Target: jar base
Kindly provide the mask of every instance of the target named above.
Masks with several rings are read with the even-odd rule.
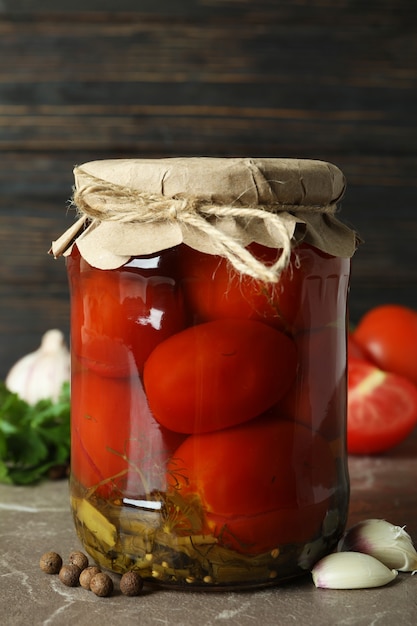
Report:
[[[161,522],[160,511],[141,511],[94,496],[73,492],[71,498],[72,510],[77,534],[86,551],[100,567],[120,575],[132,570],[139,573],[147,585],[157,588],[184,590],[219,591],[253,589],[279,585],[303,576],[310,571],[315,562],[334,548],[343,531],[343,522],[338,515],[329,514],[326,518],[326,536],[320,535],[310,541],[299,544],[284,544],[261,554],[243,554],[221,544],[219,538],[194,532],[179,536],[165,528]]]

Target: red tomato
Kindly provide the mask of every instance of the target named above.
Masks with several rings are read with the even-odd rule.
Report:
[[[165,489],[165,464],[168,458],[184,438],[166,430],[155,421],[150,412],[139,378],[104,378],[89,370],[73,373],[71,389],[71,437],[71,470],[74,476],[84,487],[88,488],[101,483],[98,491],[103,496],[116,489],[121,489],[124,495],[135,495],[149,493],[154,489]]]
[[[224,318],[242,318],[260,320],[281,329],[289,329],[300,306],[302,271],[294,262],[294,254],[291,261],[291,266],[282,273],[278,284],[266,284],[245,275],[238,274],[225,258],[200,252],[184,245],[180,251],[180,260],[186,304],[193,319],[197,323]],[[278,250],[252,243],[247,249],[259,259],[270,266],[277,260]]]
[[[171,484],[181,495],[199,498],[206,517],[207,530],[217,536],[223,545],[244,552],[254,554],[263,552],[286,543],[308,541],[318,532],[328,509],[337,481],[337,464],[329,445],[320,435],[294,422],[267,418],[259,418],[248,423],[218,432],[189,436],[175,453],[168,466]]]
[[[88,265],[75,248],[68,262],[71,290],[71,338],[73,351],[84,363],[87,367],[103,375],[124,377],[143,371],[143,364],[155,346],[161,341],[185,327],[185,315],[181,293],[169,267],[169,263],[174,253],[169,253],[161,262],[156,255],[146,260],[154,268],[149,270],[139,266],[139,260],[116,270],[99,270]]]
[[[343,328],[331,326],[309,332],[301,333],[295,337],[299,362],[296,378],[288,392],[277,405],[280,412],[312,429],[317,430],[330,441],[345,435],[347,382],[346,378],[346,335]]]
[[[351,357],[348,362],[348,452],[355,454],[372,454],[384,452],[396,445],[406,438],[414,428],[417,422],[417,387],[407,379],[394,373],[384,372],[368,362]]]
[[[348,357],[352,357],[357,358],[364,360],[369,360],[369,355],[362,349],[354,338],[352,333],[349,333],[348,338]]]
[[[406,377],[417,384],[417,312],[407,307],[399,305],[383,305],[374,308],[364,315],[360,321],[353,335],[355,340],[359,345],[370,357],[377,366],[384,370],[396,373]]]
[[[285,334],[261,322],[241,319],[223,319],[191,327],[171,337],[156,347],[145,364],[144,373],[144,385],[151,409],[156,419],[167,428],[184,433],[206,432],[223,428],[254,418],[280,399],[290,386],[296,372],[297,356],[294,342]]]

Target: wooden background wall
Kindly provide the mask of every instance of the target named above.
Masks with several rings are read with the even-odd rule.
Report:
[[[354,258],[351,293],[351,317],[354,322],[365,310],[378,303],[393,301],[417,307],[417,3],[413,0],[125,0],[0,0],[0,378],[18,357],[37,346],[41,332],[56,326],[68,332],[69,306],[64,263],[46,255],[51,241],[72,222],[73,214],[66,209],[72,186],[72,166],[93,159],[144,156],[206,155],[213,156],[279,156],[317,158],[333,162],[346,173],[349,188],[342,205],[342,218],[356,227],[366,242]]]

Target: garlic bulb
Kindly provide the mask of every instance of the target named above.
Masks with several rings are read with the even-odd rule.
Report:
[[[394,525],[382,519],[368,519],[360,522],[348,530],[338,544],[338,551],[346,551],[351,550],[365,553],[375,557],[388,567],[396,569],[400,571],[413,571],[417,570],[417,554],[410,536],[402,527]]]
[[[64,335],[60,330],[53,329],[46,332],[42,338],[40,347],[35,351],[19,359],[10,370],[5,381],[6,387],[11,391],[17,394],[29,404],[35,404],[38,400],[48,398],[57,401],[64,382],[70,381],[70,354],[65,342]]]
[[[350,589],[371,588],[385,585],[395,579],[399,573],[395,570],[388,569],[385,565],[375,558],[369,555],[356,552],[337,552],[329,555],[320,560],[314,567],[312,571],[313,581],[316,587],[332,589]]]

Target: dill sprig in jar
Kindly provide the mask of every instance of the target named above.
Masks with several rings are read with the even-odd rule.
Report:
[[[349,486],[346,457],[346,327],[350,260],[358,243],[357,235],[336,218],[336,208],[346,188],[343,174],[332,164],[314,160],[260,159],[173,158],[167,159],[93,161],[76,168],[74,200],[80,219],[51,246],[55,256],[66,256],[71,296],[71,400],[72,410],[71,471],[71,504],[76,530],[87,552],[102,566],[119,573],[135,570],[149,583],[178,588],[247,588],[275,584],[306,572],[320,558],[333,550],[344,531],[348,511]]]

